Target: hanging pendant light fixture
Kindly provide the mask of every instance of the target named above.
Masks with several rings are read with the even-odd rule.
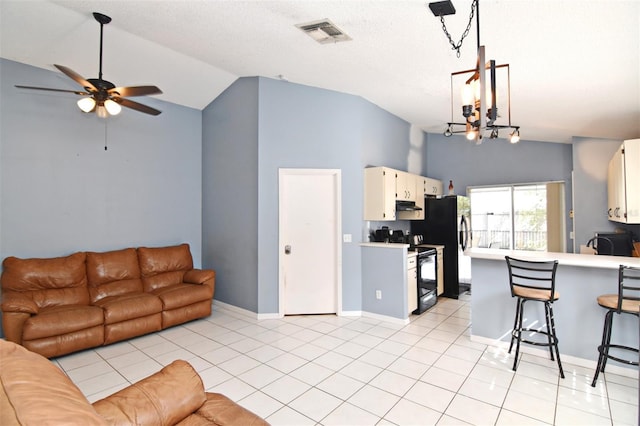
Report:
[[[480,45],[479,0],[473,0],[468,24],[459,42],[455,44],[445,26],[444,16],[455,14],[455,9],[451,1],[447,0],[428,4],[435,16],[439,17],[444,31],[452,47],[459,57],[463,40],[468,34],[475,14],[477,27],[477,60],[475,68],[463,71],[451,73],[451,119],[443,135],[448,136],[465,132],[467,139],[474,141],[478,144],[482,143],[486,131],[491,139],[498,138],[500,129],[512,129],[509,137],[510,143],[517,143],[520,139],[519,126],[511,125],[510,90],[510,79],[509,64],[496,65],[495,60],[485,61],[485,46]],[[461,88],[462,115],[465,122],[458,122],[454,120],[454,88],[459,81],[461,76],[465,78]],[[498,95],[506,101],[507,111],[507,122],[503,124],[497,123],[498,117]],[[506,70],[506,86],[498,94],[497,81],[497,70]]]

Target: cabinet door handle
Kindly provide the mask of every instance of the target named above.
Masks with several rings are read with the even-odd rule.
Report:
[[[612,210],[613,209],[609,208],[607,213],[609,218],[613,217],[612,216]]]

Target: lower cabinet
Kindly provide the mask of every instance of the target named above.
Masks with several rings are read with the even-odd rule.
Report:
[[[443,254],[443,248],[436,248],[437,256],[437,295],[439,296],[444,293],[444,277]]]
[[[415,254],[416,253],[408,255],[407,260],[407,292],[408,298],[407,302],[408,310],[408,315],[417,310],[418,306],[417,276],[417,258]]]

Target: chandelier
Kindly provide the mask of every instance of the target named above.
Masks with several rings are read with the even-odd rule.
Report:
[[[451,120],[447,125],[444,136],[465,133],[468,140],[474,141],[478,144],[482,143],[485,133],[492,139],[498,138],[500,130],[509,130],[509,141],[516,144],[520,139],[520,127],[511,124],[510,91],[510,77],[509,64],[496,65],[495,60],[485,61],[485,46],[480,46],[479,0],[473,0],[468,24],[459,42],[455,44],[445,26],[444,16],[456,13],[451,0],[429,3],[429,7],[436,17],[440,18],[443,30],[451,45],[459,57],[463,40],[468,35],[474,15],[476,16],[477,36],[477,60],[475,68],[451,73]],[[461,87],[461,109],[464,122],[454,121],[454,88],[458,83]],[[500,117],[498,106],[504,107],[505,103],[507,112],[506,122],[502,123],[498,122]],[[504,81],[496,79],[500,71]]]

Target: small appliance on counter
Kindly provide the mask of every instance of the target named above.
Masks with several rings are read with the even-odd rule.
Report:
[[[370,235],[370,241],[373,242],[396,243],[405,243],[405,236],[403,230],[392,230],[387,226],[382,226],[381,228],[371,232]]]
[[[633,238],[631,234],[627,232],[596,232],[594,237],[587,242],[587,247],[593,248],[598,255],[606,255],[631,257],[634,250]]]

